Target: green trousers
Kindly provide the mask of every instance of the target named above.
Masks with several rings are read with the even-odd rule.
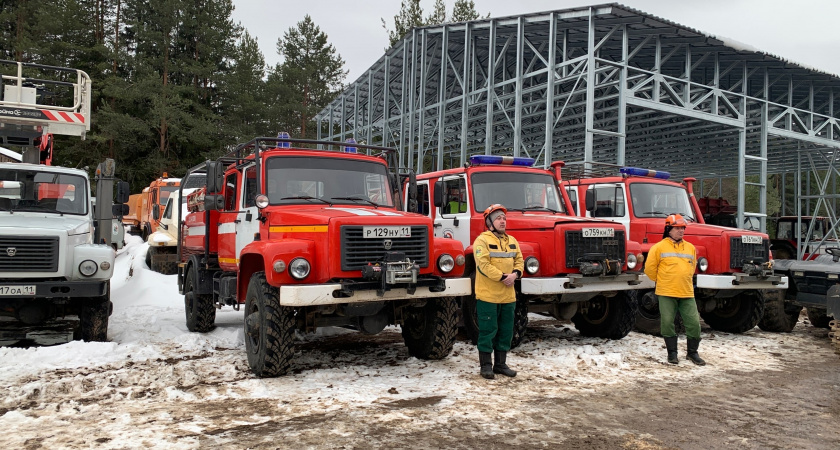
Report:
[[[500,304],[486,302],[481,300],[477,300],[476,310],[479,333],[478,342],[478,351],[489,353],[495,350],[506,352],[510,350],[513,335],[514,317],[516,302]]]
[[[676,313],[679,312],[683,320],[686,332],[686,337],[692,339],[700,339],[700,332],[699,315],[694,298],[680,298],[664,296],[658,296],[659,308],[661,319],[661,335],[664,337],[672,337],[677,336],[674,324]]]

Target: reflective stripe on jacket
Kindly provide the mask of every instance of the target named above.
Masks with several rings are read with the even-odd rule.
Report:
[[[524,262],[520,246],[517,240],[508,234],[501,238],[490,231],[486,231],[477,237],[473,244],[473,251],[477,269],[475,287],[475,295],[477,299],[491,303],[510,303],[516,301],[514,285],[507,286],[502,282],[503,274],[509,274],[517,270],[521,273],[524,269]]]
[[[693,283],[693,277],[696,267],[696,252],[695,247],[684,239],[678,243],[670,238],[664,238],[650,249],[646,260],[644,272],[650,279],[656,283],[655,291],[656,295],[660,295],[679,298],[694,298]]]

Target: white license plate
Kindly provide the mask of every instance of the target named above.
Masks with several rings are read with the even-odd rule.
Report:
[[[363,229],[363,238],[398,238],[411,237],[411,227],[407,226],[365,226]]]
[[[762,244],[762,237],[760,236],[746,235],[742,235],[741,237],[742,243],[747,244]]]
[[[34,285],[20,285],[18,286],[0,286],[0,296],[14,296],[25,295],[23,296],[35,295],[36,289]]]
[[[583,228],[582,233],[584,238],[610,237],[614,237],[614,228]]]

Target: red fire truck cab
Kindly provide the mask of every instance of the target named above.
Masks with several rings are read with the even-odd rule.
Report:
[[[396,172],[389,171],[386,159],[392,150],[371,146],[282,138],[257,138],[215,161],[209,161],[189,171],[207,171],[207,186],[188,196],[189,213],[184,220],[178,280],[185,302],[187,327],[192,331],[205,332],[213,328],[216,309],[229,304],[237,310],[244,305],[244,330],[249,367],[257,376],[276,376],[288,372],[294,352],[295,331],[310,332],[325,326],[349,327],[370,335],[381,331],[388,325],[399,325],[410,354],[423,359],[442,359],[451,351],[457,329],[457,297],[471,293],[469,278],[463,278],[464,256],[460,242],[434,238],[432,220],[421,215],[399,210],[400,184]],[[345,152],[307,149],[304,145],[343,147]],[[356,153],[358,149],[385,152],[380,157]]]
[[[684,239],[696,246],[698,262],[695,278],[695,296],[701,316],[708,325],[717,330],[739,333],[752,329],[763,316],[766,289],[783,289],[787,287],[787,277],[774,275],[768,234],[758,232],[706,224],[692,190],[693,178],[685,178],[682,184],[669,180],[670,174],[666,172],[593,163],[586,163],[590,168],[563,172],[566,179],[562,183],[580,215],[609,219],[622,224],[632,240],[640,242],[645,253],[663,238],[665,217],[678,212],[691,222],[687,228]],[[639,316],[636,321],[637,330],[657,334],[660,328],[658,303],[652,291],[647,291],[639,299]],[[577,162],[568,166],[578,166]]]
[[[652,286],[649,279],[641,273],[641,245],[627,239],[625,230],[618,224],[601,219],[575,217],[566,196],[557,188],[561,163],[555,163],[550,170],[532,167],[535,160],[528,158],[477,155],[464,167],[418,175],[418,212],[434,220],[435,237],[455,238],[464,245],[467,257],[466,272],[474,281],[476,271],[471,244],[485,229],[483,211],[492,204],[499,203],[507,208],[507,231],[519,241],[525,262],[523,278],[516,283],[517,301],[513,346],[519,345],[524,335],[530,312],[549,314],[557,318],[572,320],[582,335],[621,339],[632,329],[636,313],[636,289]],[[477,340],[477,327],[475,319],[475,299],[472,295],[462,298],[464,325],[473,340]]]

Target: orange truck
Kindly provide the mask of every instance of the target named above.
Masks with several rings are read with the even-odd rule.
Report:
[[[151,233],[155,231],[159,225],[161,216],[171,192],[178,191],[181,182],[181,178],[171,178],[165,171],[161,177],[155,180],[139,194],[129,196],[129,213],[123,217],[123,224],[129,226],[129,233],[141,236],[145,241]]]

